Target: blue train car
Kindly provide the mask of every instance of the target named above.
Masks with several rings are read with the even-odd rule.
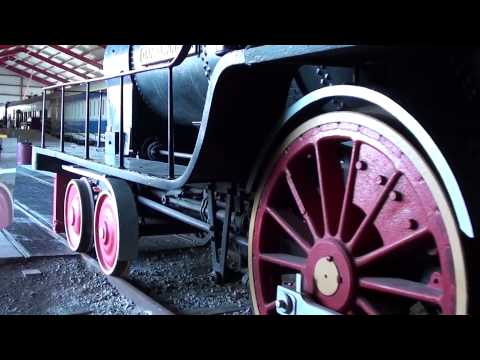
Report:
[[[65,97],[65,134],[74,133],[83,133],[85,130],[85,95],[82,93]],[[89,131],[92,133],[96,133],[98,129],[98,123],[100,120],[100,131],[103,133],[106,129],[106,115],[105,104],[106,96],[98,92],[93,92],[90,96],[90,118]]]
[[[39,95],[34,97],[21,101],[7,103],[2,106],[3,126],[11,128],[17,128],[26,127],[40,130],[42,114],[42,99]],[[65,99],[65,134],[83,134],[85,130],[84,126],[85,112],[85,96],[82,91],[72,95],[66,94]],[[106,117],[105,102],[106,96],[103,90],[90,93],[90,118],[89,131],[95,134],[98,130],[98,124],[100,120],[100,131],[103,133],[106,129]],[[55,136],[59,136],[60,130],[60,100],[58,95],[49,95],[46,100],[47,104],[46,119],[46,129],[48,133]]]

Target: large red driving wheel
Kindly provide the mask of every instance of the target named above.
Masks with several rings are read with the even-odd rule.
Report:
[[[261,184],[253,209],[250,231],[249,262],[252,298],[255,312],[261,314],[275,314],[276,286],[289,282],[293,274],[302,274],[302,291],[320,305],[344,314],[390,314],[394,313],[417,314],[466,314],[467,298],[465,264],[457,225],[444,191],[426,162],[411,144],[396,131],[370,116],[351,112],[337,112],[318,116],[296,129],[282,146]]]
[[[121,275],[127,271],[129,262],[136,255],[138,238],[138,219],[135,202],[131,191],[126,182],[116,179],[110,179],[108,182],[107,190],[101,192],[98,196],[95,208],[94,219],[94,239],[96,254],[101,270],[107,275]]]
[[[93,225],[93,215],[94,203],[92,190],[87,180],[84,178],[77,180],[71,180],[68,184],[65,194],[64,205],[64,219],[67,242],[71,250],[77,252],[88,252],[92,249],[93,241],[92,229]]]

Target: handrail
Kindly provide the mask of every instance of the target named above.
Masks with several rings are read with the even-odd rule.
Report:
[[[173,68],[183,62],[190,52],[191,45],[182,45],[182,47],[176,56],[170,62],[147,67],[143,69],[131,70],[126,72],[122,71],[118,74],[91,79],[59,84],[42,88],[42,120],[41,147],[45,149],[46,95],[47,90],[51,90],[61,88],[61,92],[60,143],[60,151],[64,153],[64,114],[65,88],[77,85],[85,85],[85,98],[86,104],[85,127],[85,159],[89,161],[90,155],[90,143],[89,138],[90,132],[89,128],[90,120],[90,84],[93,82],[105,81],[120,78],[120,100],[119,143],[119,168],[124,170],[124,134],[123,130],[124,120],[124,101],[123,97],[124,91],[124,77],[145,72],[159,70],[168,68],[168,74],[167,91],[168,103],[167,107],[168,113],[167,125],[168,131],[168,179],[174,179],[175,155],[174,149],[173,90]],[[98,147],[100,136],[100,119],[97,128],[98,134],[97,145]]]

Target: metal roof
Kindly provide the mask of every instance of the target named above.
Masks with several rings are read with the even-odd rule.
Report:
[[[9,70],[23,77],[31,79],[47,86],[74,81],[94,78],[103,76],[102,64],[105,49],[105,45],[0,45],[0,66]]]

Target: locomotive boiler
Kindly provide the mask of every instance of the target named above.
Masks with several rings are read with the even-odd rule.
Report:
[[[159,160],[166,157],[161,154],[166,150],[167,142],[166,134],[168,111],[167,101],[168,69],[162,69],[149,72],[134,74],[125,83],[125,96],[128,116],[125,120],[125,126],[131,129],[131,137],[127,136],[125,146],[134,149],[140,157],[150,160]],[[222,46],[192,46],[183,62],[173,69],[174,84],[173,91],[176,100],[173,114],[176,130],[176,147],[179,153],[192,153],[202,116],[211,74],[222,55],[236,47]],[[115,74],[121,71],[140,70],[173,58],[179,52],[179,46],[173,45],[158,46],[154,45],[136,45],[132,46],[110,46],[105,50],[104,69],[106,74]],[[118,119],[117,110],[119,104],[111,101],[108,110],[112,129]],[[114,99],[118,88],[118,80],[109,80],[109,99]]]
[[[72,251],[94,252],[105,275],[123,275],[138,252],[138,240],[140,236],[196,232],[209,239],[212,250],[212,273],[219,284],[243,276],[248,277],[253,308],[256,314],[470,314],[477,310],[478,236],[479,204],[475,182],[469,172],[478,154],[478,143],[479,49],[328,45],[113,45],[106,48],[102,78],[44,88],[44,96],[52,90],[85,83],[87,102],[90,82],[107,81],[105,144],[91,151],[88,111],[84,117],[85,145],[66,147],[62,133],[57,146],[44,143],[34,149],[33,164],[36,169],[56,172],[54,223],[56,231],[65,232]]]

